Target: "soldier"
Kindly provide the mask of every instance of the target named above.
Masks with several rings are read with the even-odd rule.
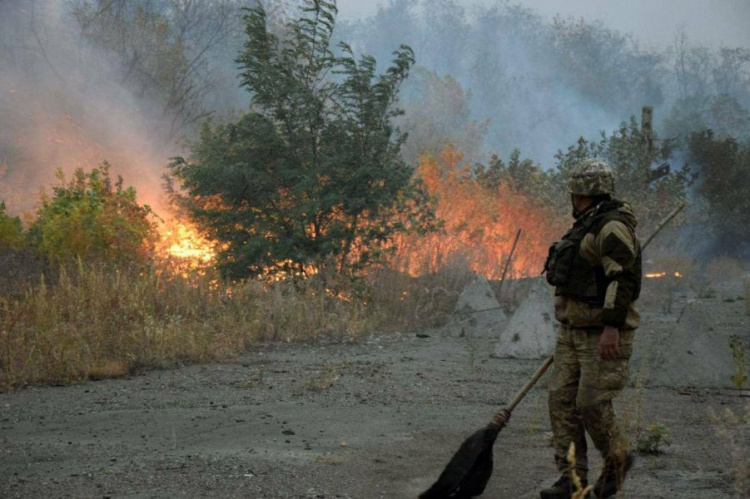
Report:
[[[555,287],[555,313],[560,325],[554,356],[554,370],[550,379],[548,404],[553,434],[556,465],[563,475],[550,487],[541,491],[542,499],[570,498],[572,494],[571,466],[566,458],[571,443],[575,445],[575,471],[586,486],[588,469],[586,431],[604,458],[603,470],[594,487],[596,497],[610,497],[616,493],[633,461],[633,455],[627,452],[627,439],[618,423],[611,401],[621,391],[628,379],[628,363],[631,355],[634,333],[639,324],[639,316],[633,305],[639,295],[641,283],[641,259],[640,244],[635,234],[636,219],[629,205],[612,197],[615,191],[613,172],[605,162],[586,159],[573,168],[568,183],[575,223],[559,242],[552,245],[545,267],[548,281]]]

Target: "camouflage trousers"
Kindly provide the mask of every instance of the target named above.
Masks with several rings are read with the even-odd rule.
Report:
[[[553,372],[548,385],[549,391],[548,405],[551,422],[557,467],[562,471],[568,469],[567,456],[571,442],[576,446],[576,470],[582,478],[587,478],[588,468],[586,432],[605,459],[623,459],[627,449],[627,439],[619,425],[611,400],[623,389],[628,379],[628,365],[631,354],[634,335],[634,330],[621,330],[619,336],[619,358],[614,360],[601,360],[596,351],[602,329],[579,329],[560,326],[554,357]]]

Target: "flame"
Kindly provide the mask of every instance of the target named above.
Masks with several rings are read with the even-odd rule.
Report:
[[[193,272],[205,270],[216,258],[216,244],[207,239],[192,223],[170,219],[159,226],[160,239],[156,246],[157,257],[179,274],[186,276]]]
[[[666,272],[655,272],[653,273],[647,273],[643,276],[646,278],[661,278],[666,276]]]
[[[420,157],[419,173],[429,194],[437,200],[436,215],[445,222],[440,232],[421,236],[405,236],[397,240],[395,266],[414,276],[434,272],[454,261],[465,260],[473,272],[491,279],[499,279],[510,254],[517,229],[522,228],[522,234],[512,260],[508,275],[515,277],[538,275],[547,256],[549,245],[564,232],[566,220],[537,202],[516,192],[510,185],[502,184],[494,189],[484,187],[472,176],[468,167],[462,164],[464,157],[449,145],[438,158]]]
[[[663,271],[659,272],[655,272],[643,274],[645,278],[656,279],[666,277],[669,273],[666,271]],[[677,278],[681,278],[684,276],[679,272],[675,271],[675,272],[669,274],[671,276]]]
[[[179,223],[177,227],[175,236],[174,231],[169,231],[165,234],[165,238],[170,239],[177,239],[165,250],[168,254],[174,257],[182,259],[192,259],[201,262],[207,263],[214,259],[215,254],[214,249],[194,228],[189,228],[183,223]]]
[[[344,302],[349,303],[353,300],[348,294],[342,291],[337,291],[326,287],[325,292],[328,297],[336,299]]]

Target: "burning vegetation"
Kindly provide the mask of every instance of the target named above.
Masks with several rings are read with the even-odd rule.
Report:
[[[500,179],[489,183],[464,163],[462,155],[452,146],[447,146],[439,157],[423,156],[417,170],[427,192],[436,205],[436,216],[442,226],[428,234],[403,236],[397,239],[394,263],[412,276],[435,273],[456,259],[467,261],[472,271],[489,279],[500,279],[505,264],[509,257],[517,230],[523,230],[523,243],[514,255],[509,271],[509,277],[532,277],[540,274],[540,262],[544,261],[550,244],[560,233],[566,221],[551,207],[539,199],[527,196],[514,189],[511,181]]]
[[[202,235],[193,223],[180,221],[176,218],[172,218],[158,225],[159,238],[155,246],[155,257],[164,265],[170,266],[172,272],[188,277],[191,273],[206,271],[214,262],[216,255],[216,244]]]

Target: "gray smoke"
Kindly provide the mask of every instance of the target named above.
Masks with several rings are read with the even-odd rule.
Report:
[[[181,140],[194,136],[198,126],[206,117],[235,109],[239,93],[232,56],[213,57],[217,52],[240,39],[239,2],[202,2],[141,0],[106,2],[76,0],[4,0],[0,2],[0,198],[5,200],[11,213],[32,212],[37,204],[39,187],[57,184],[54,173],[58,168],[67,174],[78,167],[88,170],[106,160],[112,164],[113,173],[123,175],[126,184],[137,187],[140,199],[158,208],[162,203],[161,177],[170,157],[181,151]],[[181,50],[179,56],[169,52]],[[173,72],[168,64],[176,64]]]

